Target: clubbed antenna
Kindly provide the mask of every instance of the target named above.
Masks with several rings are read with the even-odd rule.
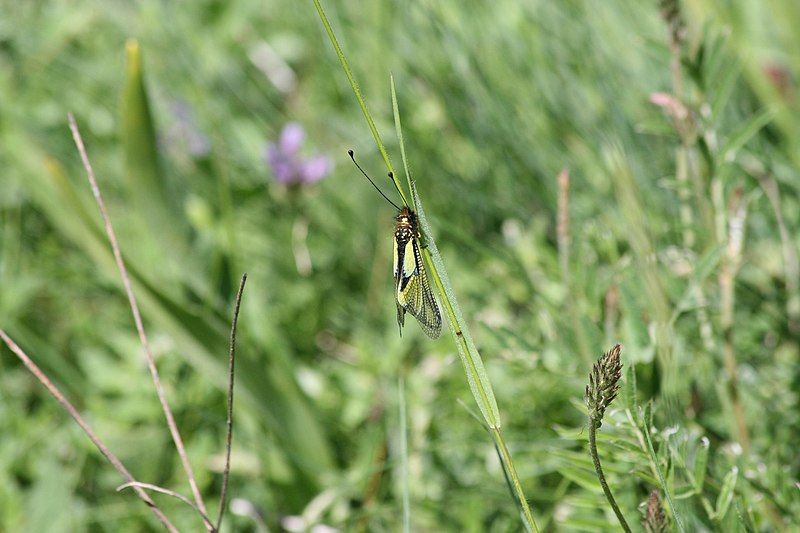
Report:
[[[355,165],[358,169],[364,176],[373,186],[381,196],[397,209],[400,210],[400,207],[395,204],[392,200],[387,197],[358,163],[355,159],[353,150],[349,148],[348,154]],[[392,178],[392,173],[390,172],[388,177]]]
[[[667,531],[666,517],[661,503],[661,499],[658,490],[653,489],[648,498],[646,512],[643,524],[644,530],[648,533],[663,533]]]
[[[621,345],[617,344],[611,350],[606,353],[595,363],[589,376],[589,383],[586,387],[585,399],[589,414],[590,421],[596,429],[600,427],[606,409],[616,397],[620,387],[618,383],[621,377],[621,371],[622,365],[620,359]]]

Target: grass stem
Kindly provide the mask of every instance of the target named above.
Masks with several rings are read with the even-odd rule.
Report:
[[[69,113],[68,118],[74,141],[79,152],[94,197],[104,223],[105,228],[128,300],[148,368],[171,435],[184,470],[187,476],[196,506],[201,511],[203,515],[207,516],[207,511],[185,448],[184,444],[167,399],[144,326],[136,298],[133,291],[132,285],[108,211],[86,151],[83,140],[73,115]],[[214,530],[214,525],[204,520],[206,528],[209,532]]]
[[[224,514],[230,470],[230,464],[232,445],[233,423],[233,409],[235,374],[236,336],[239,315],[243,293],[248,275],[245,272],[242,276],[235,300],[229,339],[228,389],[227,394],[226,425],[226,448],[225,465],[223,471],[223,479],[221,488],[218,515],[215,529],[219,532]]]
[[[132,475],[118,458],[110,450],[91,428],[72,404],[41,369],[33,361],[4,331],[0,328],[0,338],[6,345],[22,362],[26,367],[71,416],[102,454],[132,487],[136,493],[145,503],[168,530],[175,533],[178,531],[163,512],[143,489],[137,485]]]
[[[538,532],[539,530],[533,516],[517,474],[513,461],[500,428],[494,427],[491,432],[500,454],[504,466],[509,477],[522,511],[525,525],[529,531]]]
[[[589,420],[589,433],[588,433],[590,452],[598,478],[604,493],[620,523],[625,532],[630,533],[631,529],[624,517],[606,481],[600,461],[596,443],[596,432],[597,430],[595,421],[590,415]]]
[[[473,342],[466,323],[460,309],[434,240],[410,172],[406,158],[399,113],[393,79],[391,80],[392,100],[396,131],[400,145],[404,168],[409,185],[413,203],[409,203],[402,189],[387,152],[348,63],[319,0],[313,0],[314,5],[343,69],[397,189],[405,204],[414,206],[423,238],[423,255],[438,292],[448,319],[448,323],[464,367],[470,389],[499,449],[503,465],[510,477],[523,514],[525,525],[530,531],[539,532],[520,482],[509,451],[500,430],[500,417],[493,390],[479,353]]]

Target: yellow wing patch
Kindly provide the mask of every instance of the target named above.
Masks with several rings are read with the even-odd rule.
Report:
[[[438,338],[441,334],[442,319],[438,306],[430,287],[417,239],[412,239],[404,244],[396,242],[395,248],[394,267],[396,287],[397,319],[401,329],[404,324],[404,313],[408,312],[417,319],[424,332],[431,338]],[[402,269],[397,268],[402,265]]]

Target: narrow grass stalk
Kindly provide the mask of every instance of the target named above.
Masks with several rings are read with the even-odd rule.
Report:
[[[509,450],[499,427],[490,428],[490,429],[504,467],[516,495],[522,514],[523,523],[529,532],[538,532],[539,530],[531,511],[518,476]]]
[[[688,113],[676,113],[672,114],[673,124],[681,142],[675,149],[675,169],[678,198],[680,203],[679,212],[682,229],[682,245],[687,250],[693,250],[696,242],[694,213],[690,201],[690,176],[695,189],[700,191],[696,199],[699,208],[703,209],[705,205],[702,180],[697,162],[697,133],[692,114]],[[680,5],[676,0],[660,0],[661,14],[668,28],[668,41],[670,56],[670,69],[672,84],[672,95],[683,107],[684,89],[682,56],[686,30]],[[708,303],[701,285],[697,284],[692,290],[697,300],[697,315],[701,337],[705,349],[710,352],[714,351],[713,331],[706,307]],[[712,225],[706,223],[707,239],[711,234]],[[700,217],[707,222],[711,216]]]
[[[429,225],[414,182],[412,180],[412,195],[421,231],[426,237],[426,245],[422,252],[429,271],[442,301],[442,306],[448,318],[448,324],[461,357],[472,393],[487,425],[492,430],[501,428],[500,417],[493,390],[480,355],[475,345],[456,299],[439,251],[431,235],[431,229]]]
[[[314,6],[330,40],[344,72],[350,84],[378,148],[387,167],[392,176],[393,181],[397,190],[405,204],[409,205],[406,195],[400,186],[390,158],[381,138],[374,121],[368,110],[359,86],[353,74],[351,69],[321,4],[319,0],[313,0]]]
[[[460,309],[433,237],[408,167],[393,80],[391,81],[394,118],[405,171],[412,197],[413,205],[409,203],[400,185],[395,171],[346,58],[341,48],[319,0],[313,0],[314,6],[332,44],[378,147],[399,193],[405,204],[414,206],[423,238],[423,254],[433,281],[440,295],[444,310],[448,317],[448,323],[464,367],[471,391],[500,451],[501,460],[511,480],[521,507],[525,525],[531,531],[539,531],[523,491],[509,451],[500,429],[500,418],[493,390],[481,358],[474,344]]]
[[[677,528],[682,533],[686,531],[684,527],[683,522],[677,510],[665,477],[661,469],[658,465],[658,459],[653,444],[649,426],[650,422],[650,417],[646,414],[644,418],[644,422],[640,432],[644,439],[645,446],[645,450],[650,460],[651,465],[656,474],[662,489],[663,490],[671,511]]]
[[[205,523],[210,524],[212,523],[211,519],[196,507],[194,503],[186,497],[179,493],[153,484],[141,482],[131,481],[116,488],[117,492],[121,492],[123,490],[129,488],[148,490],[170,496],[179,500],[194,509],[201,516]]]
[[[590,418],[588,433],[590,452],[598,479],[605,495],[624,531],[630,533],[631,530],[620,509],[609,487],[603,472],[597,448],[596,439],[596,433],[597,429]]]
[[[196,506],[206,516],[207,510],[198,487],[195,476],[187,455],[184,444],[166,397],[166,393],[161,381],[144,327],[136,298],[134,294],[131,281],[103,198],[76,122],[73,115],[69,113],[68,118],[74,141],[78,150],[91,187],[92,192],[104,223],[105,228],[129,303],[149,371],[171,435],[184,470],[187,476]],[[214,531],[214,524],[206,523],[207,531]]]
[[[690,249],[695,245],[694,214],[689,202],[690,194],[689,187],[690,177],[696,204],[701,214],[701,219],[709,236],[713,234],[713,216],[705,198],[705,186],[698,165],[697,128],[690,112],[673,114],[673,122],[681,143],[676,149],[676,178],[680,203],[679,211],[682,228],[683,245]],[[688,109],[683,105],[684,87],[682,55],[686,38],[686,26],[679,0],[659,0],[661,16],[667,26],[669,57],[669,66],[671,78],[672,94],[684,111]]]
[[[244,273],[241,279],[238,291],[235,299],[229,341],[228,389],[227,394],[226,425],[226,453],[220,497],[218,515],[215,529],[219,532],[224,514],[229,478],[233,428],[233,409],[235,374],[236,335],[241,302],[248,274]]]
[[[440,296],[445,312],[448,317],[448,325],[461,358],[472,393],[498,447],[503,465],[510,478],[523,514],[525,525],[531,531],[539,531],[519,479],[511,456],[501,431],[500,417],[493,390],[479,353],[472,340],[470,332],[456,299],[442,260],[431,234],[431,230],[427,220],[413,180],[411,180],[411,190],[421,231],[427,236],[427,245],[423,250],[423,255]]]
[[[408,166],[399,112],[393,78],[390,77],[393,113],[404,169],[411,193],[414,207],[423,237],[423,253],[430,273],[442,301],[445,312],[448,316],[448,323],[462,359],[470,387],[487,424],[490,429],[500,428],[499,412],[492,387],[480,356],[472,340],[467,326],[457,302],[448,276],[434,239]]]

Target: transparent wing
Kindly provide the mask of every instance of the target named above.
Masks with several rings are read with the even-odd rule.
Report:
[[[401,308],[409,313],[417,319],[425,333],[432,338],[438,338],[441,334],[442,319],[438,306],[428,281],[427,275],[417,241],[412,239],[407,245],[405,251],[414,258],[414,271],[400,273],[397,286],[398,320],[401,315]]]

